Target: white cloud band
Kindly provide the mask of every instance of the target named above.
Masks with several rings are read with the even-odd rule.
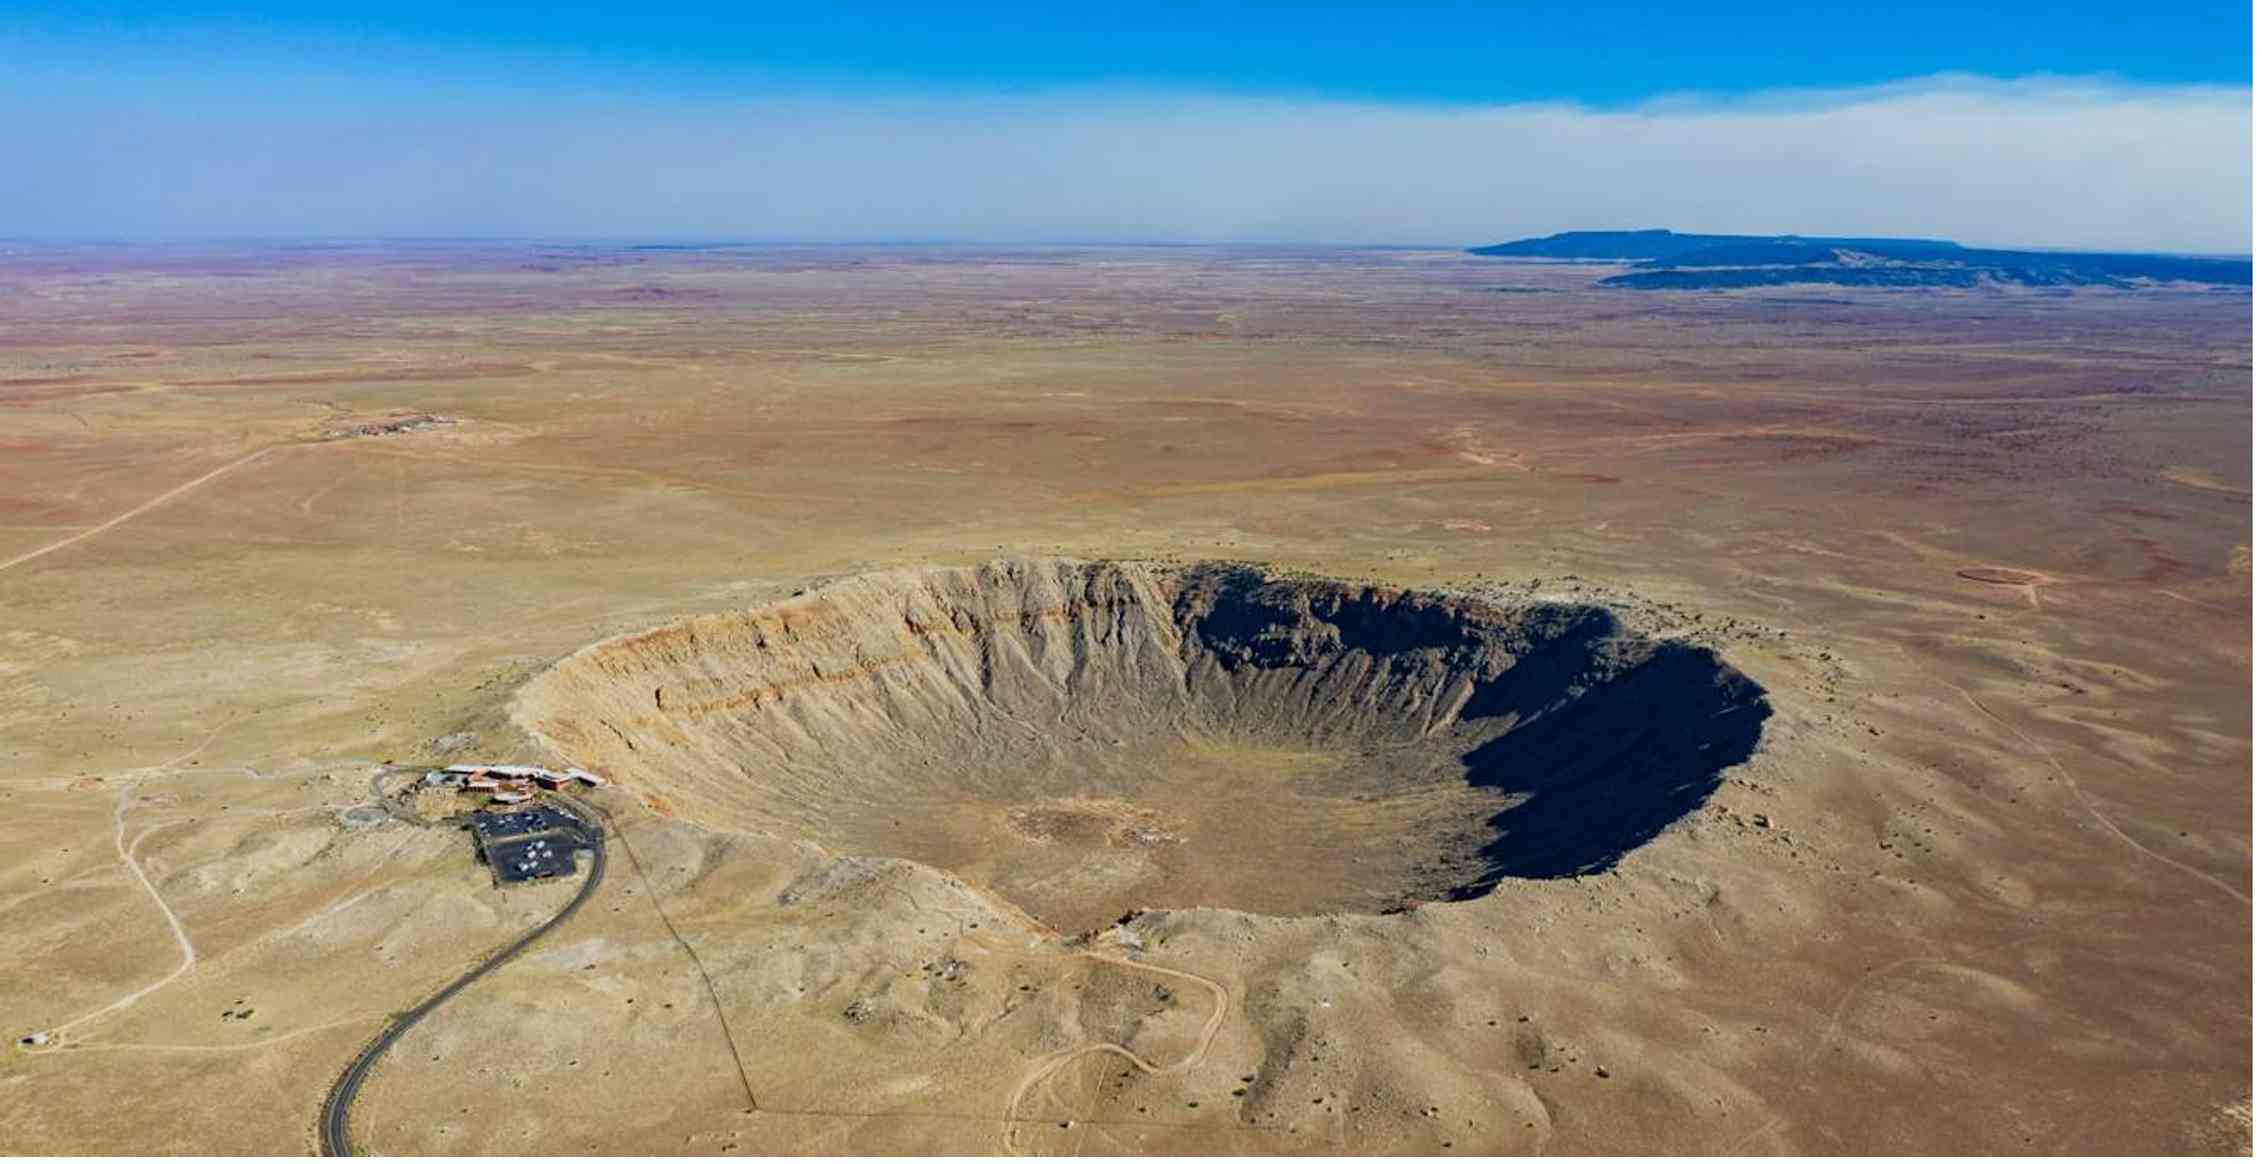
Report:
[[[1561,229],[1660,226],[1703,231],[1929,235],[1982,245],[2237,252],[2249,250],[2252,194],[2251,99],[2246,87],[2158,87],[2057,79],[1998,81],[1948,76],[1862,90],[1659,101],[1623,111],[1550,104],[1470,108],[1116,91],[980,97],[808,98],[502,108],[498,102],[324,104],[315,112],[53,102],[19,113],[9,163],[20,179],[0,186],[0,234],[537,235],[716,237],[853,241],[886,239],[1212,241],[1472,244]]]

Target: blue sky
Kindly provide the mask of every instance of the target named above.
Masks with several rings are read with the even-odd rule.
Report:
[[[1168,11],[1142,6],[763,3],[454,5],[429,1],[280,5],[102,1],[33,5],[0,0],[0,113],[18,180],[0,183],[0,236],[264,234],[541,234],[747,238],[1465,243],[1561,229],[1668,225],[1684,229],[1947,235],[1981,244],[2245,251],[2251,238],[2251,9],[2243,4],[1872,5],[1219,3]]]
[[[1150,5],[757,2],[457,4],[442,2],[268,4],[97,0],[64,4],[0,4],[0,24],[51,48],[101,50],[154,41],[182,50],[174,65],[223,77],[286,58],[346,57],[403,70],[437,59],[464,73],[541,63],[560,72],[703,91],[719,86],[992,90],[1101,84],[1402,101],[1493,103],[1562,100],[1608,106],[1690,91],[1713,94],[1868,85],[1947,72],[1990,76],[2107,75],[2131,82],[2249,84],[2251,7],[2242,3],[2021,3],[1764,4],[1583,2],[1434,4],[1229,2],[1165,9]]]

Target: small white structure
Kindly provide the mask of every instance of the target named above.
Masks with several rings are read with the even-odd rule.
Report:
[[[532,793],[515,790],[496,791],[490,798],[491,803],[502,804],[511,804],[520,803],[533,799]]]
[[[564,775],[570,778],[576,780],[592,788],[604,786],[607,782],[601,777],[595,774],[579,768],[569,768]]]

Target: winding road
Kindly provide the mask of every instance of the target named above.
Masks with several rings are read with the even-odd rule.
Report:
[[[359,1089],[379,1060],[408,1030],[470,984],[511,960],[573,915],[593,896],[607,872],[603,829],[576,812],[592,852],[590,869],[579,891],[558,913],[507,945],[418,1005],[397,1015],[343,1072],[324,1100],[318,1123],[321,1155],[354,1156],[349,1126],[350,1111]]]
[[[1138,962],[1117,955],[1088,951],[1071,955],[1137,971],[1171,977],[1201,985],[1213,993],[1215,1004],[1192,1048],[1184,1056],[1168,1064],[1153,1064],[1120,1042],[1098,1042],[1057,1052],[1035,1062],[1006,1101],[1003,1127],[1005,1154],[1017,1154],[1016,1134],[1024,1119],[1018,1113],[1026,1096],[1047,1079],[1084,1056],[1097,1053],[1116,1055],[1146,1074],[1183,1072],[1204,1060],[1227,1018],[1231,992],[1222,982],[1189,972]]]

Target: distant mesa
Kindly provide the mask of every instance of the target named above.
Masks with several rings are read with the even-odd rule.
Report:
[[[1600,285],[1648,290],[1745,288],[1813,284],[1873,287],[2105,287],[2126,289],[2173,284],[2251,287],[2252,260],[2147,254],[2028,251],[1968,248],[1949,240],[1877,238],[1684,234],[1662,229],[1627,231],[1574,231],[1474,248],[1468,253],[1499,258],[1630,263],[1635,269],[1600,279]]]
[[[1788,254],[1802,248],[1887,248],[1905,252],[1934,254],[1963,251],[1959,244],[1947,240],[1696,234],[1682,234],[1664,228],[1626,231],[1574,231],[1501,243],[1493,246],[1471,248],[1470,253],[1489,256],[1586,260],[1667,260],[1715,249],[1768,248],[1747,253]]]

